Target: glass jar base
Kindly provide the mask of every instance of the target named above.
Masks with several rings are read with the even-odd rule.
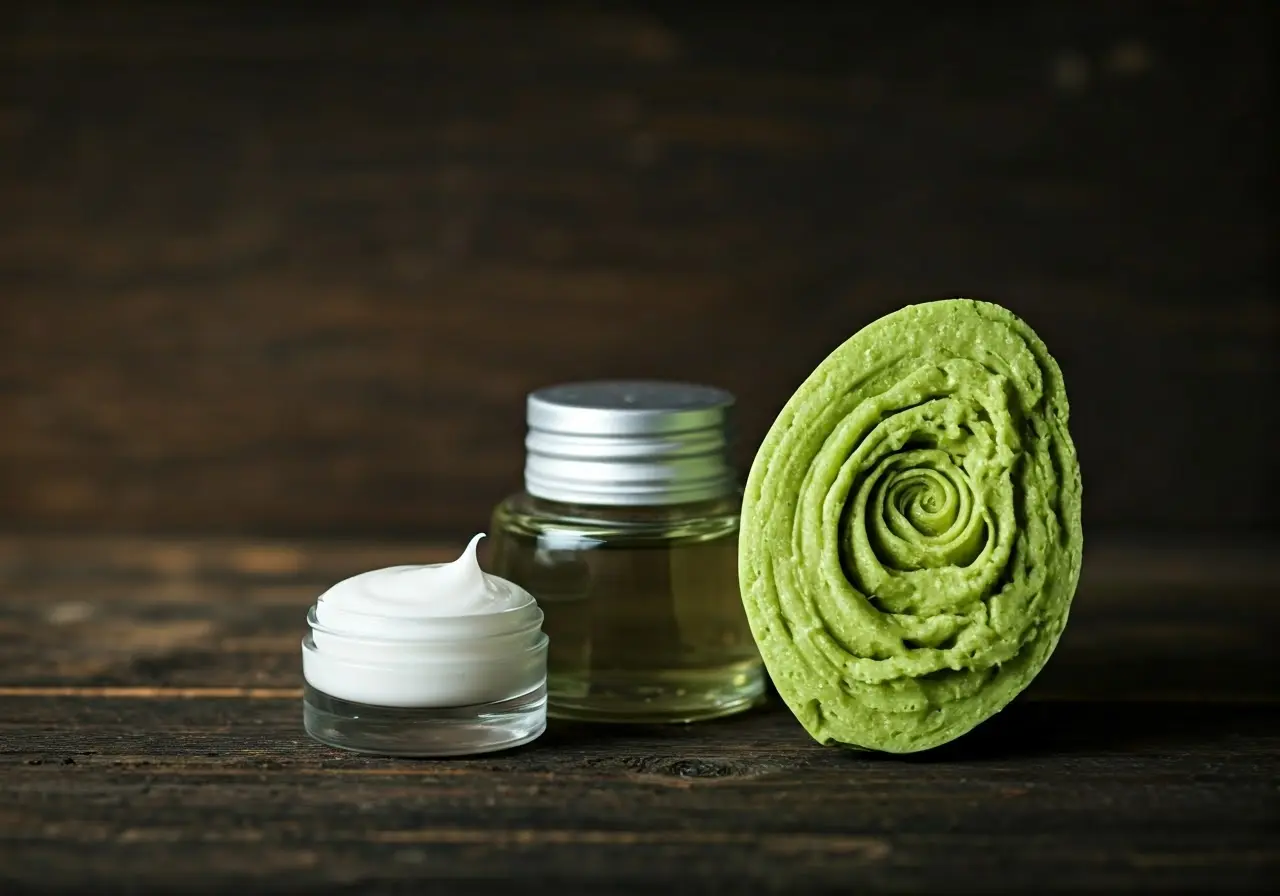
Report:
[[[552,674],[549,679],[548,715],[553,718],[578,721],[627,723],[682,723],[709,720],[743,712],[761,703],[765,694],[765,678],[763,668],[755,662],[746,670],[737,669],[729,676],[720,670],[709,672],[624,673],[592,672],[588,679]]]
[[[526,694],[500,702],[449,708],[420,708],[382,707],[351,702],[323,693],[304,682],[303,715],[305,731],[315,740],[328,746],[365,754],[411,758],[463,756],[508,749],[531,742],[545,731],[547,712],[547,692],[545,684]]]

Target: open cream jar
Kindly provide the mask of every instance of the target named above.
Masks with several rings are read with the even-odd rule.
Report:
[[[311,631],[303,638],[304,726],[313,738],[328,745],[361,752],[398,756],[445,756],[487,752],[530,742],[545,730],[547,637],[541,630],[543,615],[532,595],[519,586],[481,571],[476,555],[477,534],[458,560],[446,564],[390,567],[359,574],[334,585],[319,598],[306,617]]]

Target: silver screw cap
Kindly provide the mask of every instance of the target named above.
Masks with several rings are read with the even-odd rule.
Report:
[[[526,491],[533,496],[561,502],[602,505],[663,505],[713,499],[731,493],[736,483],[728,457],[733,396],[724,390],[701,385],[647,380],[616,380],[564,384],[538,390],[528,395],[525,482]]]

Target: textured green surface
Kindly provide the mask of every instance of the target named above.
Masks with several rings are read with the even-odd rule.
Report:
[[[959,299],[909,306],[866,327],[833,352],[796,392],[775,421],[753,463],[745,492],[739,573],[747,614],[767,667],[783,699],[815,739],[892,752],[920,751],[955,739],[1003,708],[1040,671],[1060,638],[1079,576],[1082,544],[1080,471],[1068,429],[1068,404],[1059,367],[1029,326],[998,305]]]

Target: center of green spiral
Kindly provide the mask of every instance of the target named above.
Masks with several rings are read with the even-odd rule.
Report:
[[[869,500],[865,503],[867,537],[878,560],[887,568],[902,571],[968,565],[979,555],[985,542],[986,526],[967,474],[948,453],[940,449],[919,449],[897,453],[886,458],[863,483],[863,489],[869,489]]]
[[[959,490],[954,483],[935,469],[922,468],[895,473],[887,479],[884,486],[887,522],[899,537],[909,538],[918,535],[927,537],[941,535],[955,522],[959,503]]]

